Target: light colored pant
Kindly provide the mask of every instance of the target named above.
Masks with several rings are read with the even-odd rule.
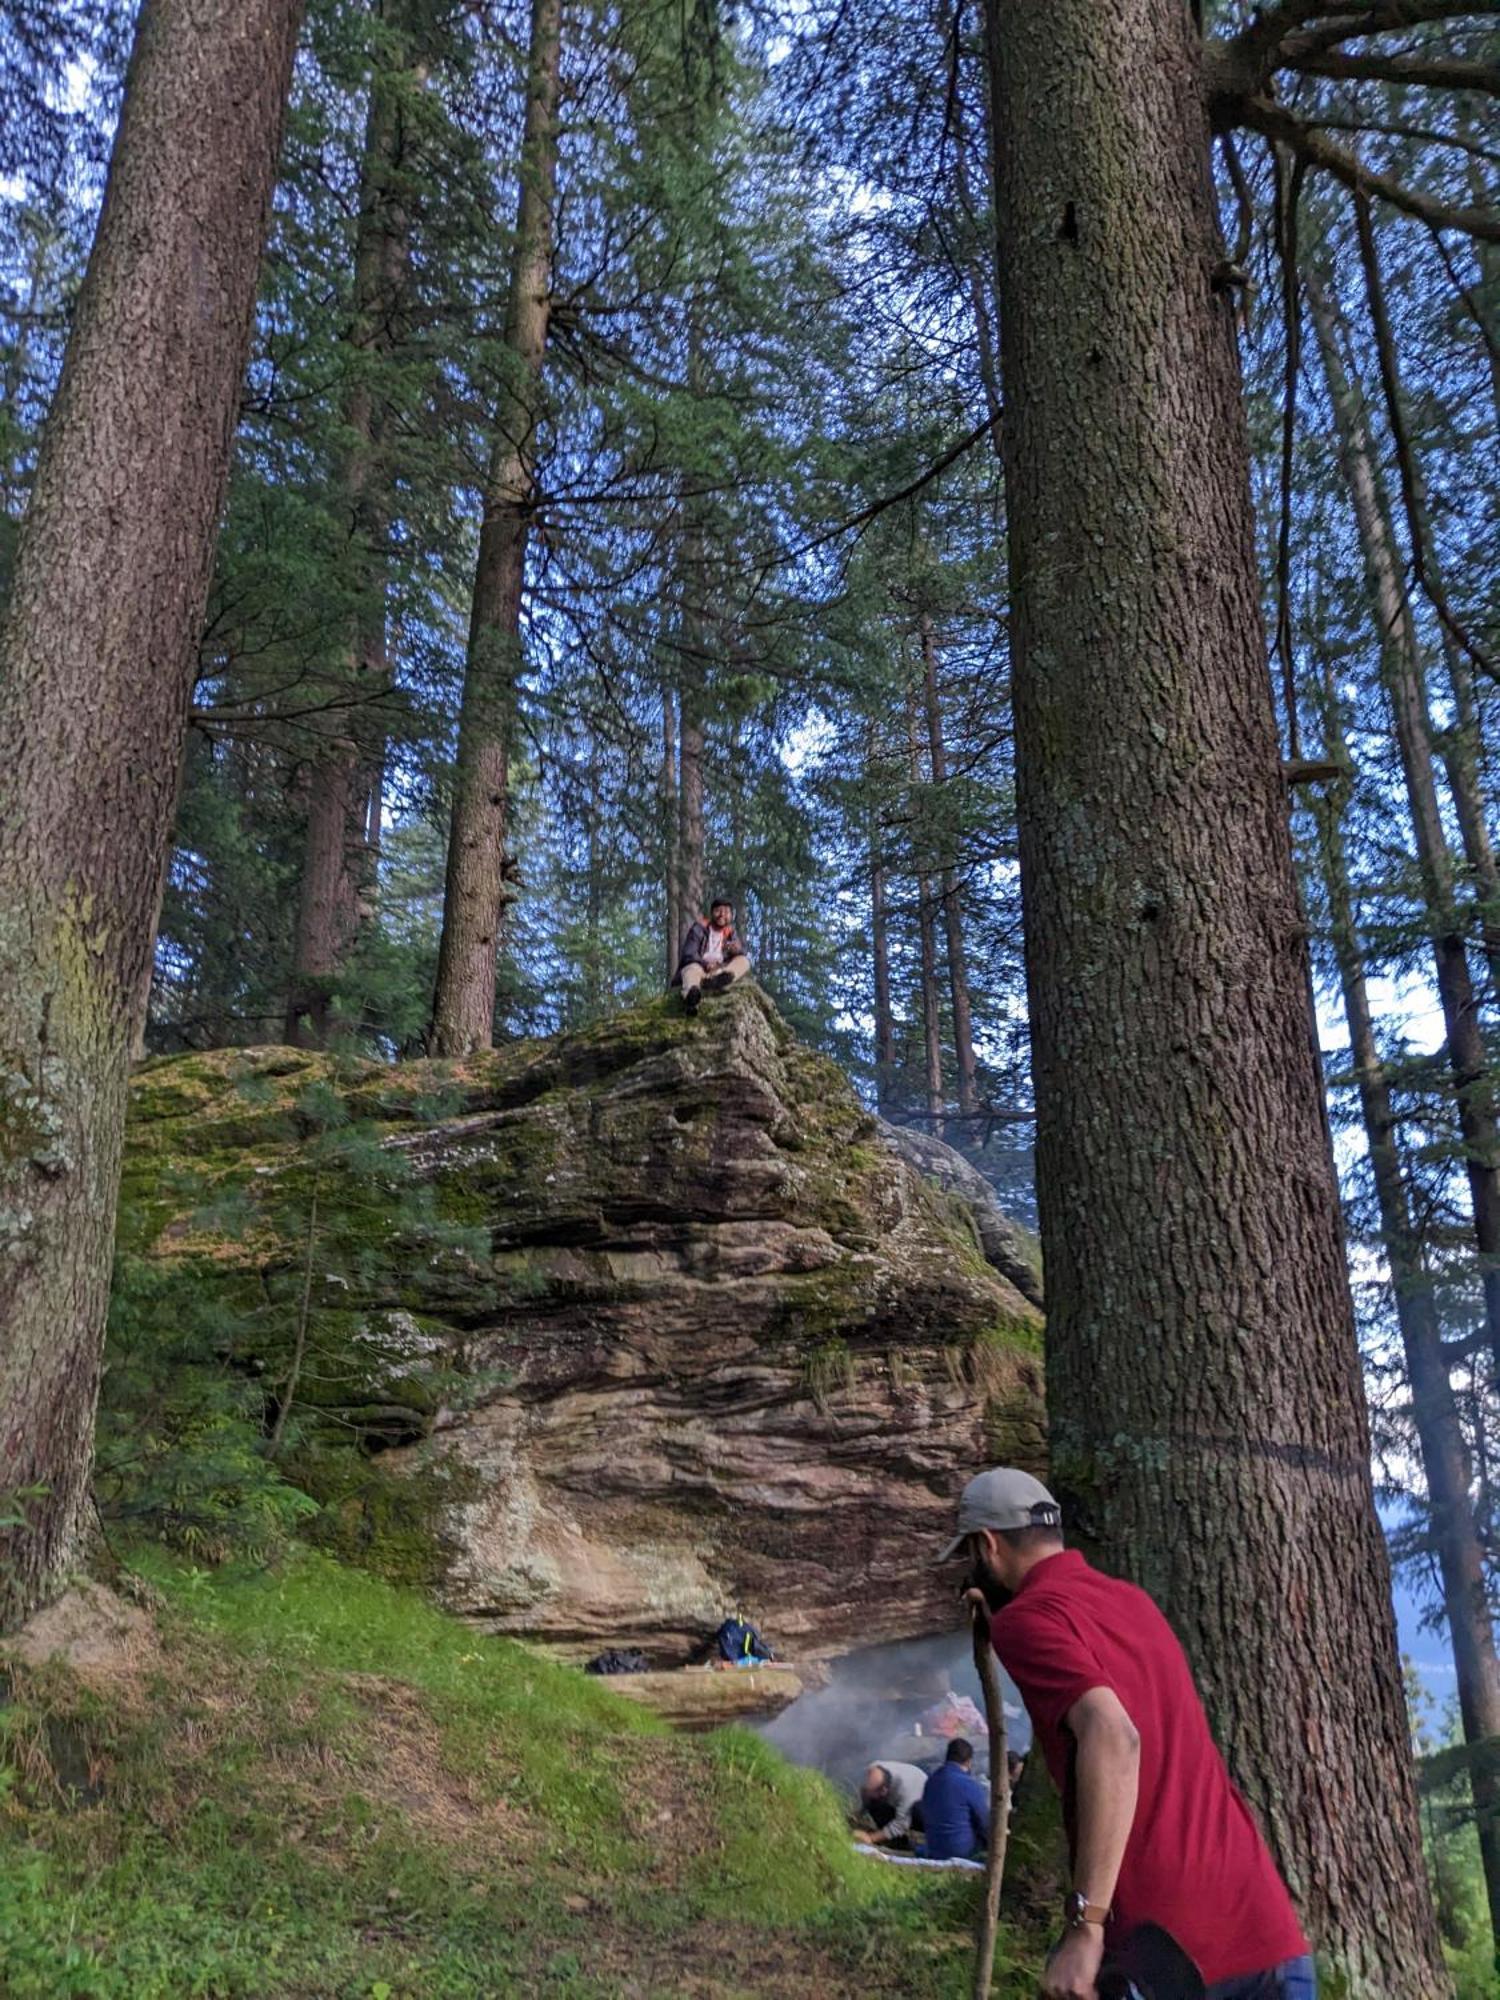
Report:
[[[692,962],[681,969],[681,985],[684,996],[706,984],[708,992],[725,990],[747,975],[750,969],[749,957],[741,955],[728,961],[715,973],[707,973],[702,965]]]

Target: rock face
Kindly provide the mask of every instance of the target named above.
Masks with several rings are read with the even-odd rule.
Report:
[[[967,1209],[890,1151],[836,1067],[796,1043],[767,1000],[748,986],[688,1017],[668,998],[579,1034],[517,1045],[462,1064],[351,1065],[289,1049],[233,1051],[149,1063],[136,1081],[121,1236],[130,1253],[223,1300],[227,1359],[265,1383],[268,1425],[289,1393],[290,1470],[324,1504],[321,1532],[377,1565],[428,1578],[448,1604],[485,1624],[587,1654],[603,1643],[639,1644],[665,1663],[739,1604],[788,1652],[816,1654],[945,1628],[952,1600],[930,1566],[960,1485],[994,1454],[1042,1465],[1038,1309],[985,1258]]]

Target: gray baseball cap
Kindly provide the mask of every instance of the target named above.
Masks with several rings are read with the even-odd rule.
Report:
[[[1018,1468],[1000,1467],[983,1472],[968,1483],[959,1499],[957,1532],[937,1561],[948,1562],[959,1550],[967,1536],[981,1529],[1010,1530],[1034,1526],[1060,1527],[1061,1510],[1051,1493],[1034,1476]]]

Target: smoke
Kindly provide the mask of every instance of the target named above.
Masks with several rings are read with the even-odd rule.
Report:
[[[916,1733],[923,1713],[950,1692],[967,1697],[983,1712],[983,1698],[967,1631],[860,1649],[834,1662],[830,1684],[805,1694],[760,1728],[760,1732],[793,1762],[821,1769],[839,1785],[853,1788],[871,1761],[896,1760],[931,1767],[944,1760],[947,1744],[942,1735]],[[1030,1745],[1031,1729],[1015,1688],[1001,1670],[1009,1749],[1024,1752]],[[974,1743],[976,1771],[987,1771],[987,1738],[975,1731],[965,1731]]]

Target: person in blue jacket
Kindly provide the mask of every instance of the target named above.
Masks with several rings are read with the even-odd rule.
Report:
[[[958,1737],[949,1743],[945,1763],[928,1778],[923,1795],[924,1853],[929,1860],[969,1859],[988,1843],[990,1827],[988,1794],[972,1773],[973,1747],[967,1740]]]

